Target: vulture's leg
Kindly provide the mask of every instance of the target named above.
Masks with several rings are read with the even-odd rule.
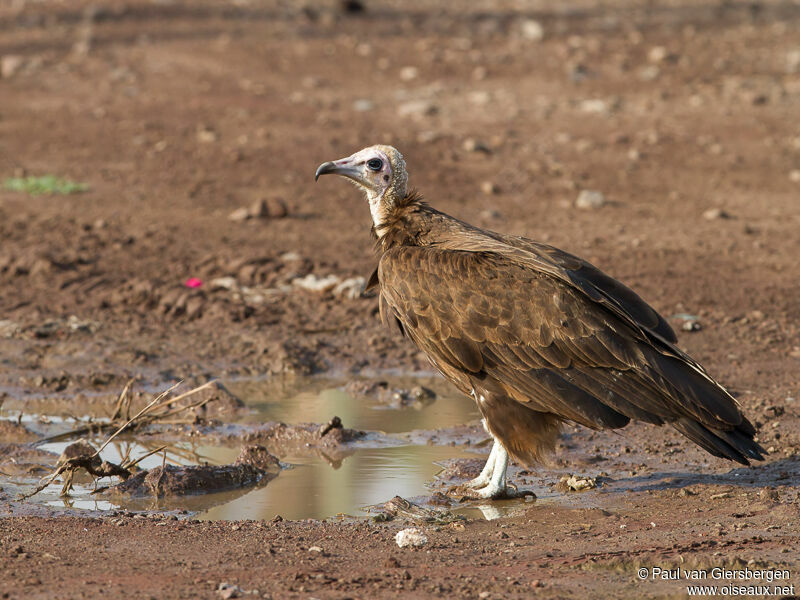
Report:
[[[475,478],[464,484],[466,487],[473,488],[482,488],[490,483],[495,467],[496,460],[498,455],[498,448],[500,447],[500,443],[495,439],[489,456],[481,473]]]
[[[492,498],[503,497],[507,495],[506,478],[506,474],[508,463],[508,453],[499,441],[494,443],[497,450],[493,471],[489,483],[484,487],[474,490],[476,496],[482,498]]]

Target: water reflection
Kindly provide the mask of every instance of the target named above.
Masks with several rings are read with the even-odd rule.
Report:
[[[289,423],[312,422],[326,422],[334,415],[340,416],[345,427],[366,430],[375,430],[390,433],[402,433],[417,429],[431,429],[454,426],[478,419],[479,414],[475,403],[464,397],[439,378],[407,378],[387,378],[388,390],[399,389],[406,390],[420,385],[436,391],[436,400],[429,403],[400,408],[378,399],[392,394],[357,395],[346,392],[345,381],[305,379],[287,379],[281,378],[258,381],[242,381],[224,382],[227,388],[255,410],[255,414],[246,417],[246,421],[281,421]]]
[[[278,457],[291,466],[265,485],[248,490],[239,490],[146,503],[92,496],[91,479],[77,478],[74,496],[66,501],[70,507],[103,510],[116,506],[133,509],[160,508],[181,508],[200,512],[200,519],[271,519],[278,514],[288,519],[327,518],[338,515],[365,516],[367,506],[382,503],[397,495],[407,498],[430,494],[427,486],[442,468],[435,463],[446,459],[477,456],[466,448],[413,444],[399,440],[397,446],[359,447],[343,460],[329,465],[322,457],[298,452]],[[449,388],[440,378],[387,378],[388,395],[360,394],[345,392],[345,381],[318,379],[278,379],[225,381],[224,385],[254,410],[238,420],[246,422],[282,421],[287,423],[326,422],[338,415],[346,427],[397,434],[419,429],[429,430],[454,426],[475,420],[479,415],[474,404]],[[119,439],[104,449],[101,458],[117,463],[128,457],[137,458],[167,442],[166,457],[159,453],[148,457],[139,464],[147,469],[166,463],[179,465],[232,463],[239,454],[239,447],[208,446],[200,440],[151,441],[142,435]],[[393,389],[407,389],[422,385],[436,391],[436,400],[416,403],[410,407],[385,402]],[[41,498],[48,504],[62,506],[64,501],[57,498],[58,486],[52,486]],[[41,448],[59,455],[70,442],[45,443]],[[57,420],[43,429],[64,430],[66,424]],[[101,437],[89,440],[98,445],[103,442]]]

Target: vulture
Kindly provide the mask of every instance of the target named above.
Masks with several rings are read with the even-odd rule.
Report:
[[[366,288],[379,288],[379,312],[384,323],[396,322],[403,334],[412,340],[445,378],[477,403],[486,430],[495,442],[481,474],[463,486],[469,496],[480,498],[512,497],[506,478],[509,456],[528,466],[539,461],[554,448],[563,422],[573,422],[595,430],[622,428],[633,419],[657,425],[669,425],[713,455],[749,466],[751,459],[762,461],[766,452],[754,439],[755,430],[732,396],[676,344],[677,338],[668,322],[634,292],[588,262],[555,247],[524,238],[480,229],[430,207],[418,192],[408,189],[405,160],[392,146],[376,145],[318,167],[315,178],[328,173],[345,177],[366,193],[380,261]]]

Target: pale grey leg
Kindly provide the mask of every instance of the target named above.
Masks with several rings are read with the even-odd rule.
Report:
[[[489,456],[481,473],[474,479],[464,484],[466,487],[473,488],[481,488],[485,486],[490,482],[495,469],[495,465],[501,444],[495,439]]]
[[[492,454],[496,448],[497,452],[494,458],[494,463],[491,475],[488,483],[483,487],[474,490],[471,495],[481,498],[495,498],[507,495],[506,478],[506,474],[508,463],[508,454],[504,447],[500,443],[496,441]]]

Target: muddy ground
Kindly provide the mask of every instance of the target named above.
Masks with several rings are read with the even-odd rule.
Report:
[[[221,375],[359,374],[429,370],[426,359],[378,320],[376,300],[351,293],[375,266],[367,207],[354,189],[336,180],[312,181],[315,166],[373,143],[392,143],[405,153],[413,184],[437,207],[483,227],[533,237],[582,255],[640,292],[679,329],[680,344],[735,393],[772,455],[766,465],[747,471],[710,459],[699,475],[681,461],[700,456],[666,432],[634,427],[623,440],[575,433],[558,455],[563,467],[572,453],[594,456],[621,486],[582,492],[582,502],[535,502],[522,516],[423,526],[429,542],[420,549],[399,549],[392,539],[404,522],[201,522],[161,515],[41,516],[0,491],[0,595],[5,598],[352,597],[629,597],[686,595],[686,581],[639,581],[637,568],[658,566],[782,568],[798,583],[800,440],[800,233],[800,7],[791,2],[494,2],[485,6],[460,2],[359,2],[16,0],[0,4],[0,178],[54,174],[89,186],[73,195],[32,195],[0,189],[0,398],[57,398],[114,397],[131,376],[154,389],[180,377],[196,383]],[[656,454],[669,475],[639,478],[604,456],[605,444],[619,445],[621,454]],[[583,189],[603,192],[603,206],[581,209],[575,202]],[[335,276],[321,293],[297,284]]]

